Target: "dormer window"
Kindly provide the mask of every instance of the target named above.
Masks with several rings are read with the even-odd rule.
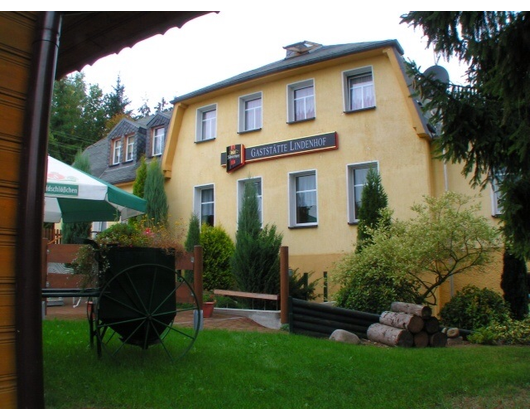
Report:
[[[119,164],[122,160],[123,139],[119,138],[121,139],[117,139],[112,142],[112,164]]]
[[[158,156],[163,154],[164,148],[164,143],[165,129],[164,127],[161,127],[153,129],[153,140],[152,155],[154,156]]]

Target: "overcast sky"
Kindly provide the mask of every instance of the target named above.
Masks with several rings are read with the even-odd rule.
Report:
[[[135,111],[146,101],[152,110],[163,97],[168,102],[179,96],[279,60],[285,57],[285,46],[302,41],[316,42],[325,45],[347,44],[357,42],[397,39],[403,48],[405,58],[416,62],[422,71],[436,64],[446,68],[452,81],[460,81],[465,69],[454,59],[448,63],[441,57],[436,57],[431,48],[427,50],[427,43],[422,31],[400,23],[402,15],[408,11],[297,11],[272,11],[256,12],[222,11],[199,17],[188,22],[181,28],[174,28],[161,35],[156,35],[120,52],[98,60],[94,65],[84,67],[85,81],[90,84],[98,84],[104,93],[111,93],[119,75],[127,97],[131,102],[129,109]]]

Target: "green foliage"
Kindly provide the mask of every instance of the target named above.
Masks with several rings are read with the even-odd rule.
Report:
[[[530,345],[530,318],[527,317],[521,320],[513,320],[501,323],[493,321],[490,325],[478,329],[471,335],[468,338],[470,342],[478,344],[503,345]]]
[[[370,230],[375,228],[378,224],[382,216],[381,211],[388,206],[388,199],[381,182],[381,177],[375,169],[371,168],[368,172],[366,178],[366,183],[362,191],[361,204],[358,215],[359,221],[357,229],[357,238],[356,251],[360,253],[365,243],[369,243],[371,239]]]
[[[70,223],[62,223],[62,242],[66,244],[74,243],[78,243],[80,239],[90,238],[92,223],[90,222],[72,222]],[[87,157],[83,155],[81,151],[78,151],[72,166],[90,175],[90,163]]]
[[[294,298],[308,301],[316,299],[317,297],[315,290],[318,283],[318,280],[311,282],[310,283],[309,279],[313,273],[307,273],[307,276],[298,273],[298,269],[293,269],[289,277],[289,296]]]
[[[410,71],[414,78],[416,87],[421,94],[424,110],[432,113],[431,125],[440,124],[440,131],[433,141],[439,157],[448,162],[463,162],[463,174],[472,174],[471,184],[484,187],[501,172],[503,176],[497,179],[500,187],[503,212],[502,219],[506,236],[513,244],[513,252],[522,257],[528,258],[530,254],[530,115],[527,108],[530,101],[530,78],[521,76],[530,73],[530,62],[527,58],[530,12],[486,11],[415,11],[402,16],[402,21],[421,28],[435,51],[448,57],[455,56],[469,66],[464,86],[442,83],[424,75],[414,63],[410,63]]]
[[[193,252],[195,246],[200,244],[200,222],[198,216],[193,212],[190,217],[186,239],[184,245],[186,252]],[[193,281],[193,271],[187,270],[184,275],[185,279],[190,283],[194,282]]]
[[[146,216],[148,223],[154,226],[159,225],[167,226],[168,220],[168,207],[167,198],[164,187],[165,181],[164,175],[158,160],[153,158],[147,169],[147,173],[145,181],[144,198],[147,202],[146,207]]]
[[[142,198],[144,197],[145,185],[147,174],[147,166],[146,162],[145,155],[142,155],[140,159],[140,163],[136,171],[136,176],[135,181],[133,185],[133,194],[137,196]]]
[[[210,226],[203,223],[200,234],[200,244],[203,249],[203,286],[204,290],[222,289],[231,289],[234,284],[232,275],[230,262],[234,251],[234,245],[232,240],[223,228],[219,226]]]
[[[262,228],[259,218],[257,194],[253,182],[246,182],[244,198],[238,221],[238,230],[236,234],[236,245],[231,264],[237,287],[242,291],[260,293],[278,294],[280,286],[280,269],[279,252],[283,236],[277,232],[275,225],[268,225]]]
[[[529,292],[527,276],[527,268],[525,260],[513,255],[509,251],[505,251],[503,258],[503,270],[501,283],[501,287],[504,293],[504,298],[511,310],[512,318],[519,320],[524,319],[529,313]]]
[[[416,216],[407,221],[394,220],[390,225],[386,222],[390,217],[390,210],[382,211],[382,218],[375,229],[368,229],[372,237],[371,243],[355,256],[348,255],[333,277],[344,287],[364,287],[370,284],[381,284],[400,294],[411,296],[418,293],[413,301],[420,303],[436,304],[435,290],[453,275],[472,269],[482,269],[490,262],[493,254],[500,246],[498,231],[483,217],[477,215],[479,206],[470,204],[472,198],[448,191],[441,198],[425,197],[425,203],[412,206]],[[371,292],[364,290],[363,295]],[[351,293],[343,291],[347,296]]]
[[[375,245],[366,247],[361,253],[350,253],[339,262],[331,274],[332,281],[340,283],[340,288],[336,296],[337,306],[360,311],[379,314],[390,309],[391,303],[395,301],[412,302],[420,302],[419,285],[403,272],[399,272],[394,265],[391,256],[387,255],[382,256],[378,253],[381,247]]]
[[[509,309],[505,303],[501,295],[490,289],[486,288],[481,289],[472,285],[467,285],[452,298],[442,309],[440,313],[443,325],[450,327],[457,327],[470,330],[473,330],[490,325],[493,321],[504,324],[510,320]]]
[[[49,127],[50,131],[49,154],[54,157],[66,163],[72,163],[78,149],[83,149],[89,145],[94,143],[103,137],[105,125],[105,117],[103,93],[98,85],[91,85],[87,88],[83,73],[75,73],[55,82],[54,87]]]

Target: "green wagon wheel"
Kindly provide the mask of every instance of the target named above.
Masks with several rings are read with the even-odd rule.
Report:
[[[174,270],[164,265],[150,264],[140,264],[126,269],[115,275],[103,286],[95,304],[95,332],[98,356],[102,355],[102,349],[113,356],[126,345],[135,345],[145,350],[154,345],[161,345],[170,359],[177,359],[183,356],[191,349],[198,335],[202,321],[197,298],[190,284]],[[177,316],[188,322],[174,323]]]

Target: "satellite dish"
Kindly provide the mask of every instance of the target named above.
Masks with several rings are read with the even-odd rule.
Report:
[[[438,81],[442,83],[448,84],[449,82],[449,75],[447,71],[444,67],[437,65],[435,65],[430,67],[424,72],[424,76],[429,77],[430,75],[433,79]]]

